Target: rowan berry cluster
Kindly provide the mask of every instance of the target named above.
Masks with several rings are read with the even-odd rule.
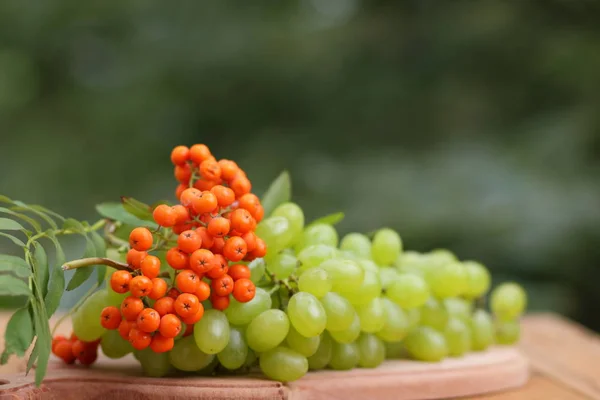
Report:
[[[80,341],[74,333],[68,338],[62,335],[58,335],[53,338],[51,347],[53,354],[60,358],[67,364],[73,364],[76,360],[83,365],[89,365],[96,361],[98,347],[100,340],[90,342]]]

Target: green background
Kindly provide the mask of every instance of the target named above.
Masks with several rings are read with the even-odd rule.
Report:
[[[347,213],[339,231],[371,231],[385,224],[399,230],[407,248],[425,251],[443,246],[452,249],[459,257],[479,259],[492,270],[495,280],[514,279],[524,284],[531,295],[531,309],[557,311],[600,330],[600,320],[594,307],[600,302],[598,259],[600,255],[600,31],[598,2],[578,0],[518,1],[361,1],[357,0],[220,2],[70,1],[28,2],[9,0],[0,2],[0,193],[25,201],[42,204],[62,214],[95,221],[94,204],[128,195],[150,202],[172,196],[175,185],[169,160],[170,149],[177,144],[207,143],[217,157],[235,159],[246,170],[259,194],[284,167],[292,173],[294,198],[305,209],[308,219],[341,210]],[[66,297],[64,306],[72,303],[85,287]],[[82,243],[69,239],[73,257]]]

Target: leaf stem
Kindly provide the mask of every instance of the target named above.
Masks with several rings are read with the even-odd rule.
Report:
[[[96,257],[92,257],[90,258],[85,258],[76,260],[66,263],[62,267],[63,271],[96,265],[106,265],[114,268],[118,270],[125,270],[132,271],[132,268],[128,264],[119,262],[108,258]]]

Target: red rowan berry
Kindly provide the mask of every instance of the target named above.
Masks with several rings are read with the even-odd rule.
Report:
[[[210,249],[214,254],[222,254],[224,249],[225,244],[225,240],[222,238],[214,238],[213,245]]]
[[[230,206],[235,200],[235,194],[231,188],[225,187],[221,185],[216,185],[209,190],[214,194],[217,199],[218,206],[222,208]]]
[[[188,188],[188,183],[182,183],[178,185],[175,191],[175,196],[178,200],[180,199],[183,192],[185,190]]]
[[[242,196],[238,199],[238,206],[239,208],[247,210],[251,215],[255,213],[261,204],[259,198],[255,195],[251,193],[247,193]]]
[[[201,176],[205,179],[211,181],[215,181],[221,178],[221,169],[218,163],[211,159],[207,159],[202,162],[199,166],[199,171]]]
[[[201,305],[198,299],[194,294],[184,293],[179,295],[175,301],[174,305],[176,313],[183,318],[195,315]]]
[[[190,325],[197,323],[203,316],[204,312],[204,308],[202,304],[200,302],[199,306],[198,311],[193,315],[186,317],[182,319],[185,324]]]
[[[173,287],[174,288],[169,289],[167,293],[167,296],[173,299],[174,301],[181,293],[177,288]]]
[[[199,278],[197,274],[192,270],[185,269],[178,273],[176,279],[175,278],[176,285],[181,292],[186,293],[195,293],[198,288],[199,283],[201,278]]]
[[[202,214],[211,212],[217,208],[217,201],[216,197],[212,192],[208,191],[202,191],[201,194],[195,197],[192,202],[192,207],[195,212],[199,214]]]
[[[217,185],[217,181],[208,180],[204,179],[198,179],[194,184],[194,188],[195,188],[201,191],[208,191],[216,185]]]
[[[202,302],[203,301],[207,300],[210,296],[211,292],[210,286],[205,281],[201,280],[200,281],[198,287],[198,288],[194,294],[197,296],[198,300]]]
[[[189,230],[182,232],[179,236],[177,240],[178,248],[183,251],[189,254],[192,253],[200,248],[202,243],[202,239],[200,235],[193,230]]]
[[[230,267],[228,273],[232,278],[235,282],[236,281],[240,279],[250,279],[251,275],[251,271],[250,271],[249,267],[243,264],[235,264]]]
[[[235,262],[240,261],[246,256],[247,250],[247,246],[245,241],[241,237],[237,236],[233,236],[226,240],[225,245],[223,249],[223,255],[228,259]]]
[[[190,149],[190,158],[195,164],[200,165],[204,160],[209,159],[212,155],[209,149],[206,145],[202,144],[195,144]]]
[[[139,269],[141,265],[141,261],[147,256],[147,252],[145,251],[139,251],[134,249],[130,249],[127,254],[126,257],[126,262],[134,269]]]
[[[218,163],[221,169],[221,176],[224,180],[229,181],[233,179],[236,175],[238,173],[239,169],[238,165],[233,161],[225,159],[220,159]]]
[[[144,305],[141,299],[131,296],[127,296],[123,301],[121,305],[121,312],[124,318],[129,321],[133,321],[137,319],[138,314],[144,309]]]
[[[132,230],[129,236],[129,243],[132,248],[138,251],[145,251],[149,250],[152,246],[153,240],[152,234],[147,228],[143,227],[137,227]]]
[[[264,209],[262,205],[259,205],[255,213],[252,214],[253,217],[258,224],[263,219],[264,215]]]
[[[195,324],[185,325],[185,330],[183,336],[184,337],[186,337],[192,334],[193,334]]]
[[[252,255],[256,258],[261,258],[265,256],[267,252],[267,248],[266,244],[262,239],[257,237],[256,242],[256,248],[252,251]]]
[[[157,311],[152,308],[146,308],[138,315],[136,323],[137,323],[137,328],[144,332],[151,333],[156,331],[159,327],[161,317]]]
[[[202,275],[211,270],[214,266],[214,255],[211,251],[204,249],[197,250],[190,256],[189,267],[191,269],[198,274]]]
[[[212,235],[210,235],[205,227],[200,227],[196,229],[196,231],[200,236],[202,240],[202,245],[201,247],[205,249],[209,249],[213,246],[214,242],[214,239]]]
[[[243,196],[245,194],[249,193],[251,190],[251,184],[247,177],[240,176],[236,176],[230,183],[230,188],[233,190],[237,197]]]
[[[118,328],[120,324],[122,319],[121,314],[118,308],[113,306],[108,306],[103,309],[101,313],[101,324],[104,328],[108,329],[113,330]]]
[[[129,321],[125,319],[123,319],[120,324],[118,328],[119,335],[123,338],[123,339],[128,340],[129,336],[129,333],[132,328],[136,326],[135,321]]]
[[[133,278],[132,279],[129,286],[130,288],[131,295],[137,297],[142,297],[146,296],[151,292],[152,288],[152,283],[151,279],[145,276],[141,275]]]
[[[186,207],[192,207],[193,202],[202,192],[194,188],[187,188],[181,193],[180,200],[181,204]]]
[[[135,327],[130,330],[128,338],[133,347],[138,350],[142,350],[146,348],[150,345],[152,338],[150,334],[139,329]]]
[[[253,299],[255,295],[256,288],[253,282],[248,279],[245,278],[237,280],[234,284],[233,293],[233,297],[239,302],[244,303],[249,301]]]
[[[153,308],[158,312],[161,317],[170,314],[174,313],[174,302],[175,300],[171,297],[163,297],[155,301]]]
[[[218,278],[212,280],[211,285],[211,293],[212,293],[218,296],[226,296],[230,294],[233,290],[234,283],[232,277],[226,274]]]
[[[172,209],[175,215],[175,225],[179,225],[184,224],[191,219],[190,218],[189,212],[187,208],[180,204],[177,205],[173,206]]]
[[[248,231],[250,232],[247,232],[241,236],[244,241],[246,242],[247,248],[247,252],[252,252],[256,247],[256,241],[257,237],[253,231]]]
[[[56,344],[67,339],[64,335],[57,335],[52,338],[51,347],[52,351],[54,351],[54,346],[55,348]]]
[[[229,217],[231,224],[231,228],[243,234],[249,232],[255,228],[256,223],[249,211],[241,208],[238,208],[231,213]]]
[[[176,180],[183,184],[185,184],[189,183],[189,181],[192,175],[192,171],[191,167],[187,164],[182,164],[184,165],[179,165],[175,166],[174,171],[174,176]]]
[[[226,296],[218,296],[214,294],[210,297],[211,304],[213,308],[219,310],[223,311],[224,310],[228,307],[230,303],[230,299],[228,295]]]
[[[166,258],[167,262],[172,268],[177,270],[187,268],[189,261],[189,255],[178,248],[174,247],[167,251]]]
[[[208,224],[207,230],[212,236],[217,237],[222,237],[228,234],[230,229],[230,221],[227,219],[222,217],[218,217],[212,219]]]
[[[147,255],[142,261],[140,267],[142,274],[150,279],[156,278],[160,272],[161,262],[158,257],[151,255]]]
[[[125,270],[119,270],[112,273],[110,283],[112,290],[117,293],[123,294],[129,291],[129,284],[132,278],[131,273]]]
[[[175,225],[177,216],[173,208],[165,204],[159,204],[153,211],[153,218],[156,223],[161,226],[166,227],[171,227]]]
[[[153,278],[152,281],[152,289],[148,295],[149,298],[153,300],[157,300],[165,296],[167,289],[167,285],[164,279],[158,278]]]
[[[54,345],[52,350],[55,355],[63,360],[66,364],[71,364],[75,361],[76,357],[73,353],[72,349],[73,345],[73,342],[68,340],[62,340],[64,341],[57,342],[55,346]]]
[[[213,261],[214,267],[207,272],[206,276],[212,279],[215,279],[224,275],[228,272],[228,264],[223,255],[219,254],[214,256],[214,263]]]
[[[174,165],[182,165],[186,163],[190,158],[190,150],[187,146],[183,146],[179,145],[181,146],[177,146],[172,150],[171,155],[171,160]]]
[[[176,315],[172,314],[166,314],[161,317],[160,322],[159,331],[162,336],[169,338],[175,338],[180,333],[181,329],[181,321]]]
[[[163,353],[169,351],[173,348],[174,344],[174,339],[165,337],[159,333],[158,333],[153,336],[151,340],[150,345],[151,350],[157,353]]]

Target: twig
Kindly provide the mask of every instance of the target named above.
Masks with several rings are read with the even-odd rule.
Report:
[[[108,258],[94,257],[90,258],[85,258],[72,261],[63,265],[62,268],[64,271],[69,270],[90,266],[97,265],[106,265],[114,268],[118,270],[126,270],[131,271],[133,270],[128,264],[119,262]]]

